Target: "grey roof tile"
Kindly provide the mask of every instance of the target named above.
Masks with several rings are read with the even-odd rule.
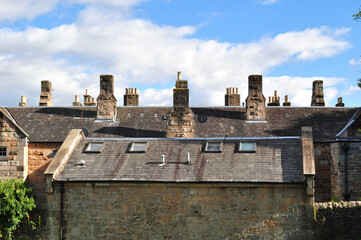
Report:
[[[73,153],[63,171],[57,180],[62,181],[128,181],[167,182],[251,182],[282,183],[303,182],[301,143],[300,139],[257,140],[257,151],[253,153],[240,153],[235,151],[238,143],[236,140],[224,140],[223,151],[219,153],[205,153],[201,150],[206,140],[149,140],[149,146],[146,153],[130,153],[126,150],[133,141],[120,139],[104,140],[105,144],[102,153],[85,153],[84,150],[88,143],[95,140],[83,139]],[[187,152],[190,152],[191,164],[187,164],[186,159]],[[161,157],[164,153],[167,164],[161,165]],[[85,162],[85,166],[78,166],[81,160]]]
[[[196,120],[196,137],[249,137],[288,136],[301,136],[301,126],[311,126],[313,130],[314,142],[333,141],[336,135],[342,130],[358,108],[299,107],[266,107],[267,122],[250,122],[245,120],[245,108],[237,107],[197,107],[192,109]],[[162,116],[168,116],[172,107],[118,107],[117,122],[113,123],[95,121],[96,115],[96,107],[37,107],[35,108],[8,108],[8,110],[21,128],[29,134],[29,140],[33,142],[63,142],[71,129],[86,129],[91,137],[165,137],[167,120],[164,120]],[[207,120],[203,123],[197,120],[199,116],[206,116]],[[154,117],[155,113],[159,116]]]

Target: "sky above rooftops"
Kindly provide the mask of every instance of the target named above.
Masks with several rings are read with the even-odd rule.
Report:
[[[184,78],[189,81],[191,106],[223,106],[226,87],[239,87],[242,103],[248,95],[248,74],[263,74],[263,92],[267,100],[277,89],[282,103],[287,93],[293,106],[310,106],[313,80],[324,79],[324,93],[327,106],[334,106],[338,97],[342,97],[346,106],[361,106],[361,91],[357,86],[357,79],[361,77],[361,23],[353,20],[352,15],[358,11],[361,2],[354,0],[343,1],[329,0],[312,1],[284,0],[229,0],[225,1],[209,0],[205,1],[177,0],[62,0],[0,0],[0,82],[2,87],[0,106],[17,106],[22,95],[26,96],[30,106],[38,106],[41,80],[52,80],[54,106],[71,106],[76,94],[82,96],[88,88],[92,96],[97,97],[99,93],[99,74],[112,74],[115,78],[115,96],[120,107],[123,103],[124,88],[131,87],[138,88],[141,106],[172,106],[172,90],[179,70]]]

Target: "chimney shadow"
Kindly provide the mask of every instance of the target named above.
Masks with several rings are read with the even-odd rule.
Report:
[[[93,131],[93,137],[101,137],[102,133],[108,137],[112,135],[114,136],[121,137],[133,137],[138,138],[136,137],[143,138],[148,138],[146,137],[153,138],[162,138],[166,136],[166,131],[149,130],[133,128],[124,127],[120,127],[114,126],[116,127],[103,127]]]

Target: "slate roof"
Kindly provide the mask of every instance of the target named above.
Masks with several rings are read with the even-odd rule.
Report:
[[[7,109],[5,107],[1,107],[0,105],[0,113],[4,115],[20,132],[26,137],[28,137],[28,135],[17,123],[12,117],[9,113]]]
[[[242,153],[236,151],[239,141],[250,141],[243,139],[217,139],[223,142],[223,150],[219,153],[211,153],[202,151],[207,139],[146,139],[148,146],[146,153],[130,153],[128,149],[133,141],[141,141],[137,138],[115,139],[84,138],[78,145],[70,157],[64,169],[56,181],[104,181],[161,182],[234,182],[240,183],[244,182],[271,183],[299,183],[304,182],[302,163],[301,142],[300,138],[262,139],[257,139],[257,148],[255,153]],[[104,142],[104,147],[101,153],[87,153],[83,151],[91,141]],[[161,157],[164,153],[166,164],[161,165]],[[191,164],[187,164],[186,157],[189,151]],[[81,166],[80,162],[84,160],[84,166]]]
[[[7,108],[16,122],[28,133],[30,142],[63,142],[71,129],[86,129],[89,137],[101,137],[105,138],[120,137],[166,137],[166,129],[167,119],[172,107],[118,107],[117,121],[114,123],[95,121],[96,115],[96,107],[37,107],[33,108]],[[301,136],[301,126],[311,126],[313,130],[314,142],[321,142],[333,141],[335,137],[346,125],[358,108],[300,107],[266,107],[267,122],[251,122],[245,120],[245,108],[241,107],[193,107],[192,110],[195,117],[196,137],[261,137],[284,136]]]

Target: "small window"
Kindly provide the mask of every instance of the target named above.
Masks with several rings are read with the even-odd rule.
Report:
[[[133,142],[131,145],[130,149],[128,150],[131,152],[146,152],[148,145],[148,143],[146,142]]]
[[[154,117],[158,117],[158,114],[156,113],[154,113]]]
[[[0,147],[0,159],[2,157],[6,157],[6,147]]]
[[[239,145],[238,152],[256,152],[256,142],[240,142]]]
[[[205,152],[222,152],[222,144],[223,146],[222,142],[207,142],[205,148]]]
[[[98,153],[99,153],[103,150],[104,144],[103,142],[89,142],[87,148],[86,146],[85,152]]]

